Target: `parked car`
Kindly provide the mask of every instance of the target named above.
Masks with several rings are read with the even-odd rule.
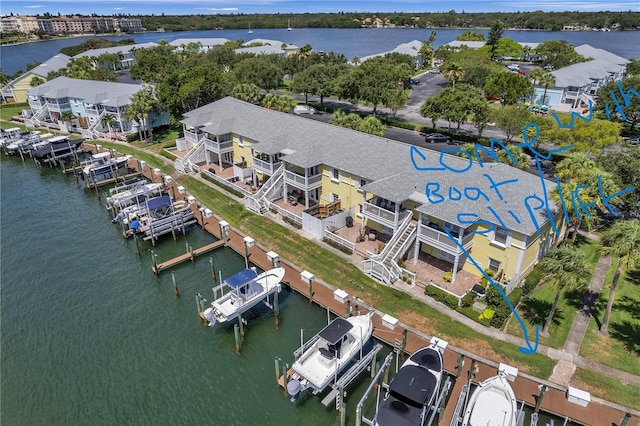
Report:
[[[519,65],[515,64],[512,64],[507,66],[507,68],[511,71],[516,72],[520,71],[520,69]]]
[[[431,133],[425,137],[425,142],[432,143],[448,142],[451,141],[451,137],[440,133]]]
[[[410,79],[410,84],[412,85],[416,85],[420,84],[420,81],[416,79]]]
[[[433,68],[428,72],[431,74],[436,74],[440,73],[440,70],[437,68]]]
[[[640,136],[633,136],[629,138],[628,141],[631,145],[636,145],[640,144]]]
[[[306,114],[316,114],[316,109],[308,105],[299,105],[295,106],[293,111],[295,115]]]

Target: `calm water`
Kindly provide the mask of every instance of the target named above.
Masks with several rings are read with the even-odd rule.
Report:
[[[133,241],[124,241],[96,196],[57,171],[5,158],[0,161],[1,201],[1,385],[2,425],[89,425],[110,424],[331,425],[336,423],[336,412],[323,406],[317,396],[294,406],[275,384],[274,356],[278,355],[291,364],[293,350],[298,347],[302,327],[308,339],[326,324],[326,311],[310,304],[300,295],[282,292],[280,329],[275,329],[273,314],[265,308],[248,319],[247,339],[241,355],[236,355],[232,328],[212,328],[204,327],[197,317],[194,295],[199,291],[210,301],[212,282],[207,257],[174,269],[182,298],[175,299],[170,271],[156,279],[151,271],[147,243],[141,246],[143,255],[137,258]],[[185,240],[198,248],[214,239],[195,227],[175,242],[169,236],[156,247],[160,261],[185,252]],[[224,278],[244,267],[244,260],[230,250],[218,250],[213,257]],[[366,386],[352,387],[351,410]]]
[[[255,38],[273,39],[301,46],[309,44],[316,50],[342,52],[349,58],[365,56],[391,50],[400,44],[416,40],[426,40],[431,33],[431,29],[295,29],[289,32],[284,29],[254,29],[254,33],[250,35],[244,30],[200,31],[137,34],[130,36],[139,43],[162,40],[171,41],[180,38],[226,38],[232,40],[242,39],[247,40]],[[640,58],[640,31],[608,32],[557,32],[535,31],[505,31],[505,36],[524,42],[541,42],[547,40],[565,40],[574,45],[587,44],[610,51],[624,58]],[[43,62],[59,52],[61,48],[81,43],[91,37],[78,37],[78,38],[0,47],[0,54],[3,72],[11,74],[20,69],[25,69],[25,64],[37,61]],[[434,48],[455,39],[464,30],[448,29],[438,29]],[[105,37],[114,41],[123,37]]]

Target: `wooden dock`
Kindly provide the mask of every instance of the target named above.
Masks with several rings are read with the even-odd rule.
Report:
[[[619,425],[626,412],[621,409],[614,407],[606,402],[595,398],[585,407],[570,403],[566,396],[566,389],[554,383],[520,372],[511,385],[519,402],[523,402],[530,406],[534,407],[540,394],[539,385],[549,386],[541,402],[541,410],[587,425]],[[468,373],[472,360],[476,360],[477,370],[473,377],[473,382],[477,383],[497,374],[498,363],[481,357],[450,344],[443,353],[444,370],[455,375],[460,356],[464,355],[464,365],[449,398],[448,403],[440,424],[450,424],[455,406],[461,387],[468,382]],[[333,293],[335,289],[317,279],[313,280],[312,295],[309,294],[309,284],[302,279],[300,268],[281,260],[279,265],[285,269],[285,277],[283,283],[322,307],[328,309],[336,315],[345,316],[349,306],[336,300]],[[405,330],[407,331],[404,346],[404,354],[410,354],[429,344],[430,336],[423,332],[404,326],[397,325],[393,330],[382,324],[383,312],[376,311],[376,315],[372,316],[375,338],[397,348]],[[222,240],[157,265],[154,269],[156,273],[224,245]],[[271,269],[272,265],[266,254],[269,250],[257,244],[249,249],[249,261],[263,270]],[[220,239],[222,238],[218,219],[214,217],[203,217],[198,210],[197,202],[193,207],[196,219],[203,229]],[[244,257],[244,236],[233,229],[226,229],[227,238],[226,245]],[[358,300],[351,298],[351,314],[363,313],[371,309]],[[166,186],[175,193],[176,198],[186,198],[187,194],[178,194],[176,181],[172,181]],[[148,164],[142,169],[142,173],[153,180],[153,169]],[[639,423],[640,419],[634,410],[630,410],[633,415],[629,420],[628,425]]]
[[[136,172],[130,173],[112,178],[107,179],[96,182],[86,181],[86,187],[90,189],[110,184],[124,182],[131,178],[140,176],[143,174],[137,171]]]
[[[196,249],[189,253],[186,253],[164,262],[160,263],[156,265],[152,265],[152,270],[155,274],[159,274],[162,271],[170,268],[189,260],[193,262],[197,256],[207,253],[225,245],[223,241],[217,241],[207,245]]]

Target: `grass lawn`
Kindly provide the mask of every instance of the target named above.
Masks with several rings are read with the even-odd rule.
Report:
[[[21,114],[23,109],[28,109],[28,104],[16,104],[16,106],[11,106],[0,108],[0,118],[3,122],[2,124],[2,128],[21,127],[25,127],[15,123],[11,123],[9,122],[13,117]]]
[[[549,336],[540,336],[540,344],[556,348],[562,348],[573,323],[577,310],[580,305],[585,289],[577,291],[563,290],[552,323],[549,329]],[[555,287],[543,284],[518,305],[517,312],[523,320],[528,330],[535,330],[535,324],[539,324],[541,329],[550,310],[557,291]],[[598,259],[597,243],[579,235],[576,239],[576,247],[585,253],[590,275],[592,275]],[[511,318],[506,330],[509,334],[520,336],[522,332],[519,322]]]
[[[612,401],[625,406],[636,409],[640,409],[640,388],[632,385],[624,384],[617,380],[589,370],[584,369],[577,367],[571,382],[571,385],[587,391],[593,395],[606,400]]]
[[[620,277],[616,291],[616,295],[609,323],[609,337],[600,335],[599,330],[609,294],[609,288],[618,262],[615,258],[606,276],[604,285],[596,307],[596,312],[590,323],[580,350],[580,356],[640,376],[640,297],[638,293],[640,282],[640,269],[635,269]]]

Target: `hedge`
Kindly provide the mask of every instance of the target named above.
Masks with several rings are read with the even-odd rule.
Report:
[[[450,308],[455,309],[458,307],[458,298],[436,287],[431,285],[427,285],[424,291],[425,295],[429,296],[438,301],[444,304]]]

